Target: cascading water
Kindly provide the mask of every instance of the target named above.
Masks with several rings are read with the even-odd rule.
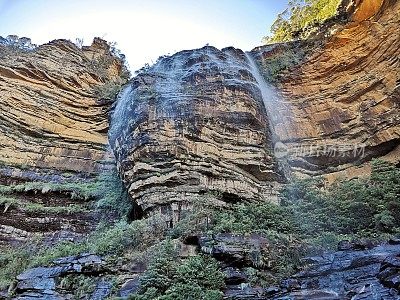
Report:
[[[289,104],[283,100],[283,99],[272,85],[268,84],[259,69],[254,59],[249,52],[245,53],[248,62],[249,70],[256,80],[259,89],[261,93],[269,124],[272,136],[272,140],[274,147],[275,157],[279,158],[280,165],[287,179],[290,177],[290,168],[284,158],[288,154],[287,146],[282,143],[284,142],[292,120],[291,111]]]
[[[276,143],[285,139],[285,132],[290,124],[291,117],[290,114],[290,108],[287,102],[284,101],[273,86],[267,83],[260,71],[254,59],[249,52],[245,52],[246,56],[250,69],[250,71],[256,80],[259,89],[262,95],[263,102],[265,107],[273,137],[273,142]]]
[[[283,180],[282,173],[277,171],[277,163],[269,151],[271,147],[267,119],[256,82],[242,51],[231,47],[220,50],[210,46],[199,49],[182,51],[168,57],[163,57],[152,66],[145,69],[129,82],[119,94],[110,122],[109,138],[117,163],[119,171],[123,176],[132,199],[147,212],[157,209],[158,204],[170,205],[170,209],[179,211],[179,205],[186,205],[198,201],[205,190],[216,191],[223,196],[223,200],[215,198],[215,202],[226,201],[238,201],[235,199],[263,199],[267,197],[275,199],[275,185]]]

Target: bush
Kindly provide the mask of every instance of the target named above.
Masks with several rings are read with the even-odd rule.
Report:
[[[400,204],[400,171],[394,166],[376,159],[372,164],[372,172],[371,177],[366,179],[340,180],[325,189],[321,189],[321,179],[304,180],[294,182],[286,186],[282,194],[282,205],[293,215],[296,226],[305,237],[314,237],[325,232],[330,232],[340,234],[368,234],[397,232],[400,227],[400,221],[398,217]]]
[[[116,214],[118,219],[128,220],[128,216],[132,209],[133,202],[132,201],[125,186],[118,173],[115,167],[110,170],[99,175],[97,179],[97,191],[96,191],[98,200],[95,207],[106,215],[110,215],[110,211]]]
[[[94,91],[95,95],[97,98],[102,100],[106,102],[113,102],[115,101],[118,94],[122,87],[126,82],[127,81],[121,80],[118,80],[114,81],[109,81],[102,85],[94,87]]]
[[[231,210],[217,211],[213,217],[213,231],[219,232],[252,233],[263,233],[271,231],[276,231],[280,233],[290,233],[295,232],[294,223],[286,208],[280,206],[276,204],[268,202],[261,203],[237,204]]]
[[[24,193],[29,192],[40,193],[44,194],[54,192],[62,193],[70,196],[71,200],[83,200],[81,201],[94,200],[98,195],[98,183],[94,181],[93,182],[65,183],[34,182],[29,182],[21,184],[15,185],[0,185],[0,195],[8,195],[16,193]]]
[[[7,248],[9,247],[1,249],[0,254],[0,290],[6,289],[14,279],[16,275],[24,271],[28,267],[31,254],[27,248]]]
[[[217,263],[213,258],[200,255],[191,257],[182,261],[179,260],[176,249],[171,241],[167,240],[162,245],[145,273],[141,279],[141,289],[137,295],[133,295],[130,299],[138,300],[163,299],[163,300],[172,299],[176,300],[199,299],[209,300],[214,299],[222,299],[222,293],[220,290],[224,288],[224,274],[221,272]]]

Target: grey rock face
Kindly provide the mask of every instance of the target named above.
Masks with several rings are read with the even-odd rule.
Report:
[[[54,266],[32,268],[17,276],[16,295],[15,299],[22,299],[26,300],[35,299],[46,299],[50,300],[61,299],[66,299],[70,297],[70,295],[65,295],[57,289],[57,283],[65,276],[73,274],[79,275],[80,274],[97,275],[106,272],[104,262],[101,257],[91,254],[82,254],[78,256],[65,257],[57,259],[53,262]],[[100,277],[95,290],[90,299],[97,300],[105,299],[109,294],[111,290],[110,284],[104,281],[102,281]]]

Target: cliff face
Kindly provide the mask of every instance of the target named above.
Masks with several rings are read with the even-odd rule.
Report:
[[[106,99],[101,99],[106,88],[114,82],[118,84],[122,82],[121,76],[124,69],[122,61],[112,53],[108,43],[96,38],[91,46],[79,48],[69,41],[57,40],[35,48],[26,38],[11,37],[7,39],[0,38],[0,226],[0,244],[25,241],[40,237],[46,242],[63,239],[73,239],[94,229],[96,222],[96,214],[91,210],[93,197],[77,197],[78,192],[91,186],[88,177],[94,177],[99,172],[101,160],[108,157],[107,150],[108,113],[111,103]]]
[[[54,169],[62,171],[94,172],[98,166],[97,161],[101,160],[104,154],[107,141],[108,115],[109,104],[97,101],[96,88],[102,86],[107,82],[119,79],[122,71],[121,61],[112,56],[109,47],[106,42],[96,38],[90,47],[79,48],[69,41],[57,40],[30,50],[25,50],[10,46],[0,45],[0,111],[0,163],[8,165]]]
[[[333,179],[343,175],[351,177],[369,173],[369,160],[374,157],[382,157],[395,163],[399,163],[400,119],[399,110],[400,88],[400,74],[399,70],[400,42],[398,31],[400,5],[399,1],[358,1],[347,7],[350,14],[350,22],[340,28],[336,28],[336,32],[327,39],[260,47],[252,51],[264,73],[268,76],[277,63],[284,61],[289,68],[282,71],[274,78],[281,95],[281,101],[285,102],[288,111],[274,129],[286,147],[287,158],[293,170],[299,174],[328,174],[327,177]],[[285,69],[280,65],[280,70]]]
[[[119,167],[133,199],[146,210],[158,205],[178,203],[172,210],[180,210],[183,203],[199,201],[207,191],[215,192],[210,197],[214,199],[214,203],[234,202],[240,199],[262,199],[270,194],[275,181],[280,181],[281,177],[277,172],[277,164],[272,156],[269,130],[261,95],[245,55],[241,50],[230,48],[220,50],[207,46],[201,49],[180,52],[170,57],[163,58],[153,66],[136,77],[120,94],[112,119],[109,136]]]
[[[313,40],[260,47],[246,55],[239,50],[227,48],[220,51],[211,47],[181,52],[165,58],[135,78],[121,93],[113,116],[110,137],[120,170],[135,201],[145,209],[155,206],[178,202],[194,202],[199,194],[209,190],[221,193],[225,202],[242,199],[264,199],[269,196],[265,186],[282,178],[288,164],[291,173],[317,175],[323,174],[332,180],[342,175],[351,177],[368,173],[370,158],[381,157],[397,162],[399,158],[400,119],[398,111],[399,91],[399,61],[400,47],[398,35],[399,14],[391,13],[399,10],[399,3],[392,1],[357,1],[343,7],[350,22],[334,27],[336,32],[328,38],[318,36]],[[281,169],[270,154],[275,145],[275,154],[282,162]]]
[[[234,299],[362,299],[381,298],[397,300],[400,287],[400,241],[394,238],[387,244],[375,248],[368,242],[341,242],[339,251],[303,259],[304,269],[276,286],[264,287],[275,275],[276,269],[297,269],[301,235],[300,222],[306,223],[297,209],[274,212],[272,206],[249,218],[263,221],[258,234],[239,234],[241,230],[208,235],[196,229],[209,231],[208,206],[228,207],[229,202],[276,201],[278,189],[292,173],[299,175],[323,175],[332,180],[343,175],[350,177],[367,174],[371,157],[382,157],[398,164],[400,159],[399,70],[400,42],[398,32],[400,1],[350,0],[344,7],[350,22],[324,28],[332,33],[327,39],[322,31],[312,40],[259,47],[248,53],[232,48],[218,49],[208,46],[161,58],[155,65],[144,69],[118,92],[117,102],[112,105],[107,90],[122,83],[123,63],[110,52],[107,43],[98,39],[89,47],[79,48],[67,41],[59,40],[34,48],[24,38],[16,48],[0,37],[0,250],[1,269],[11,263],[13,269],[18,256],[9,257],[7,248],[24,249],[24,242],[28,242],[29,254],[37,258],[32,242],[37,241],[50,247],[44,253],[64,253],[50,246],[60,241],[77,241],[89,236],[86,242],[79,244],[68,243],[64,252],[75,255],[54,260],[50,266],[30,269],[19,275],[6,293],[2,293],[0,271],[0,298],[31,299],[60,299],[86,296],[95,299],[117,296],[126,297],[139,290],[141,277],[160,241],[178,235],[179,260],[201,253],[215,257],[225,274],[225,296]],[[346,213],[346,219],[367,220],[364,213],[380,219],[368,229],[390,234],[395,224],[391,211],[374,212],[367,202],[359,202]],[[107,134],[120,173],[135,205],[124,203],[125,190],[115,187],[120,178],[109,178],[102,183],[103,191],[94,179],[106,157]],[[109,226],[97,226],[102,211],[112,224],[116,207],[132,219],[160,211],[164,216],[131,222],[117,222]],[[169,228],[180,219],[182,210],[188,209],[199,202],[204,213],[170,232]],[[334,212],[336,206],[325,206],[322,221],[329,212],[345,224],[345,220]],[[336,231],[321,231],[320,243],[328,243]],[[291,212],[300,221],[293,224],[281,214]],[[76,255],[75,251],[104,253],[105,257],[87,253]],[[224,221],[247,226],[233,217]],[[314,211],[305,200],[307,214],[314,215]],[[386,187],[381,190],[395,195],[396,191]],[[12,271],[6,280],[9,284],[16,270]],[[396,211],[398,204],[390,202],[391,210]],[[330,197],[315,198],[328,202]],[[247,209],[241,212],[248,219]],[[97,228],[96,235],[88,234]]]
[[[344,25],[335,26],[334,33],[327,38],[319,36],[312,40],[259,47],[248,53],[232,48],[220,50],[208,46],[200,49],[185,51],[160,59],[155,65],[144,70],[124,87],[113,110],[109,136],[118,167],[133,199],[146,212],[160,206],[167,212],[179,211],[204,198],[217,205],[246,200],[276,199],[276,189],[287,174],[286,165],[296,174],[323,174],[332,179],[342,175],[352,177],[369,172],[368,161],[374,157],[381,157],[399,163],[399,66],[400,42],[398,38],[399,10],[399,1],[364,1],[353,1],[344,8],[350,21]],[[120,79],[123,68],[121,61],[112,55],[107,44],[97,38],[90,47],[79,48],[70,42],[59,40],[35,48],[19,49],[2,45],[5,41],[0,39],[0,107],[3,113],[0,117],[0,161],[8,167],[1,169],[1,182],[8,184],[21,181],[22,174],[30,180],[37,180],[36,174],[8,168],[9,165],[50,170],[54,172],[75,171],[79,173],[95,173],[104,154],[107,141],[109,101],[99,101],[98,87]]]

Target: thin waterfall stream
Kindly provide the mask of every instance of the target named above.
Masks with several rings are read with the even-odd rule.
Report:
[[[259,69],[256,62],[249,52],[245,52],[246,57],[250,68],[250,71],[256,80],[259,90],[260,90],[268,121],[271,134],[271,138],[274,149],[274,153],[284,174],[287,179],[291,178],[290,171],[290,167],[287,161],[286,157],[288,154],[288,147],[281,141],[284,141],[287,135],[288,130],[289,130],[292,117],[291,116],[291,111],[289,106],[278,93],[275,87],[268,83],[266,81]]]

